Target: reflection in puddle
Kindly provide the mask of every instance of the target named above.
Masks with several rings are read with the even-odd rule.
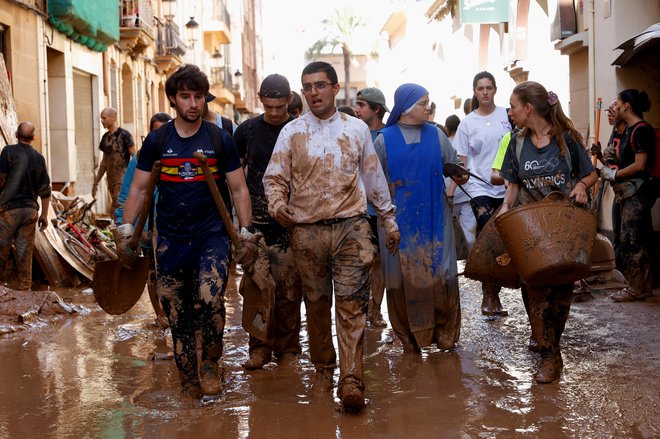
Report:
[[[303,353],[295,367],[281,367],[271,362],[262,370],[247,372],[241,366],[247,357],[247,336],[240,326],[240,299],[233,282],[227,294],[227,323],[225,335],[224,390],[220,397],[194,401],[180,397],[178,373],[173,361],[150,361],[155,352],[165,356],[172,349],[168,332],[155,328],[146,294],[135,309],[122,316],[109,316],[97,310],[42,329],[0,338],[0,438],[31,437],[49,432],[52,437],[232,437],[249,438],[312,437],[316,438],[425,437],[658,437],[660,432],[656,426],[658,385],[653,377],[660,366],[657,352],[657,315],[646,310],[647,325],[639,326],[630,342],[631,326],[623,313],[611,313],[611,303],[597,300],[574,305],[563,342],[565,367],[560,383],[544,386],[534,385],[531,378],[538,356],[526,350],[530,333],[518,291],[504,290],[501,297],[512,316],[485,322],[479,313],[479,286],[462,279],[463,328],[458,348],[451,353],[427,348],[419,355],[404,353],[389,329],[366,328],[364,368],[368,405],[362,416],[343,415],[335,393],[339,370],[334,375],[335,388],[332,393],[316,394],[310,389],[315,373],[309,358],[303,313]],[[604,311],[613,315],[605,325],[601,322]]]

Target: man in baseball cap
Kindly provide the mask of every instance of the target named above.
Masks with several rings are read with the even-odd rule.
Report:
[[[274,302],[270,308],[260,293],[245,283],[241,283],[240,291],[244,298],[243,303],[244,322],[247,313],[251,322],[258,312],[267,313],[270,324],[266,334],[267,339],[260,338],[255,328],[248,325],[244,328],[249,334],[249,359],[242,365],[248,370],[260,369],[275,358],[280,366],[295,366],[298,362],[296,356],[301,353],[300,337],[302,289],[299,276],[294,267],[293,254],[290,250],[288,230],[270,216],[262,179],[281,130],[295,118],[288,113],[288,106],[293,99],[288,80],[284,76],[277,74],[270,74],[262,81],[258,95],[265,113],[242,122],[237,129],[233,137],[244,165],[247,169],[246,180],[251,200],[253,224],[264,236],[269,255],[271,272],[276,285]]]
[[[386,101],[383,92],[377,88],[370,87],[362,89],[357,93],[355,111],[357,117],[365,122],[369,128],[374,142],[384,125],[383,120],[385,113],[390,111],[386,105]],[[372,284],[369,304],[368,319],[369,323],[374,327],[384,328],[388,325],[383,318],[380,308],[384,295],[384,279],[380,262],[377,226],[377,216],[371,205],[368,205],[369,220],[373,233],[372,243],[376,252],[375,262],[372,271]]]
[[[276,74],[269,75],[263,80],[258,94],[261,99],[268,98],[276,99],[283,98],[289,99],[291,95],[291,91],[288,80],[283,75]]]

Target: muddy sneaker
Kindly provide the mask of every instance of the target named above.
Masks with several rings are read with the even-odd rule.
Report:
[[[639,294],[630,288],[625,288],[610,295],[610,299],[616,302],[627,302],[643,300],[646,298],[643,295]]]
[[[200,386],[201,392],[205,395],[216,395],[222,392],[221,378],[219,372],[219,365],[214,361],[208,360],[203,363],[200,378]]]
[[[317,369],[315,379],[312,385],[312,390],[317,393],[323,393],[331,391],[333,387],[333,370],[328,368],[322,369]]]
[[[168,318],[164,316],[158,315],[155,319],[155,325],[161,329],[161,330],[165,330],[169,328],[169,323]]]
[[[532,337],[530,337],[530,340],[528,346],[528,350],[532,352],[540,352],[541,349],[536,340]]]
[[[563,363],[562,358],[560,354],[550,357],[546,357],[541,359],[541,363],[538,370],[534,375],[534,380],[538,383],[543,384],[547,383],[551,383],[560,378],[560,373],[563,367]]]
[[[182,398],[193,399],[201,399],[202,395],[199,385],[191,383],[182,384],[180,395]]]
[[[364,397],[364,385],[358,381],[350,378],[347,378],[341,386],[340,390],[338,391],[338,395],[341,400],[344,411],[350,413],[359,413],[366,405]]]
[[[369,314],[369,323],[374,327],[383,328],[387,327],[387,324],[383,318],[381,311],[378,309],[372,309],[370,313]]]
[[[271,352],[265,352],[258,350],[259,351],[254,351],[250,353],[250,357],[243,365],[244,368],[248,370],[256,370],[261,369],[267,364],[271,361]]]

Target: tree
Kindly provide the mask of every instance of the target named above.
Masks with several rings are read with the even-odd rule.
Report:
[[[350,106],[350,67],[352,58],[351,45],[351,41],[355,30],[366,25],[361,18],[357,16],[350,8],[346,7],[342,9],[336,9],[333,16],[322,21],[324,33],[324,37],[313,44],[307,51],[306,56],[310,59],[321,54],[323,50],[329,47],[331,54],[339,46],[343,54],[344,73],[345,83],[344,81],[345,98],[346,104]]]

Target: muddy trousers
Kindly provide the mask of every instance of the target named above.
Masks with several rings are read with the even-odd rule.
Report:
[[[470,200],[470,203],[477,222],[477,235],[478,235],[501,205],[503,201],[503,198],[495,198],[487,196],[477,196]],[[482,282],[482,290],[484,298],[498,297],[502,287],[491,282]]]
[[[275,303],[273,307],[273,315],[270,320],[271,324],[268,330],[268,340],[264,341],[250,335],[249,347],[251,356],[255,352],[268,360],[274,353],[276,359],[280,359],[284,353],[298,355],[302,350],[300,346],[300,306],[302,302],[302,289],[300,285],[300,276],[296,268],[293,253],[290,246],[289,231],[277,224],[252,224],[264,235],[268,249],[268,260],[271,274],[275,283]]]
[[[273,315],[271,320],[272,324],[268,334],[269,339],[264,341],[252,336],[249,339],[249,353],[257,353],[269,359],[273,352],[278,360],[283,354],[288,353],[296,355],[301,353],[300,337],[302,290],[300,282],[300,277],[296,268],[293,253],[288,246],[281,243],[276,243],[269,246],[268,250],[271,273],[276,284]]]
[[[542,357],[553,357],[560,355],[560,338],[563,333],[570,309],[573,291],[573,284],[568,284],[545,287],[529,287],[523,283],[521,289],[523,295],[527,295],[529,306],[529,315],[533,336],[537,342]]]
[[[318,370],[336,368],[336,355],[333,344],[331,327],[332,323],[331,312],[333,289],[336,300],[335,309],[335,320],[339,351],[340,376],[338,394],[341,395],[342,387],[350,383],[364,388],[362,357],[370,284],[369,280],[374,257],[370,226],[364,217],[354,217],[328,224],[295,225],[291,233],[291,243],[297,267],[300,273],[306,309],[311,361]]]
[[[622,272],[635,294],[642,297],[651,295],[652,284],[651,257],[654,232],[652,223],[651,210],[656,200],[651,193],[649,183],[645,183],[635,194],[619,203],[615,202],[612,208],[612,214],[614,234],[614,248],[617,268]]]
[[[182,384],[199,385],[198,362],[198,349],[196,341],[196,330],[201,332],[201,360],[219,361],[223,350],[223,334],[225,322],[225,303],[224,295],[228,273],[229,261],[229,241],[227,235],[216,234],[187,240],[170,240],[159,236],[156,253],[158,274],[158,291],[161,304],[168,319],[172,335],[174,356],[179,372]]]
[[[378,233],[377,216],[369,216],[368,220],[371,228],[371,240],[374,247],[374,262],[371,274],[370,295],[370,308],[374,308],[380,310],[385,293],[384,279],[383,270],[380,257],[380,250]]]
[[[17,274],[15,289],[20,290],[30,290],[32,281],[32,259],[38,212],[35,208],[16,208],[9,210],[0,212],[0,279],[2,279],[4,270],[7,264],[12,242],[15,247],[15,251]]]

